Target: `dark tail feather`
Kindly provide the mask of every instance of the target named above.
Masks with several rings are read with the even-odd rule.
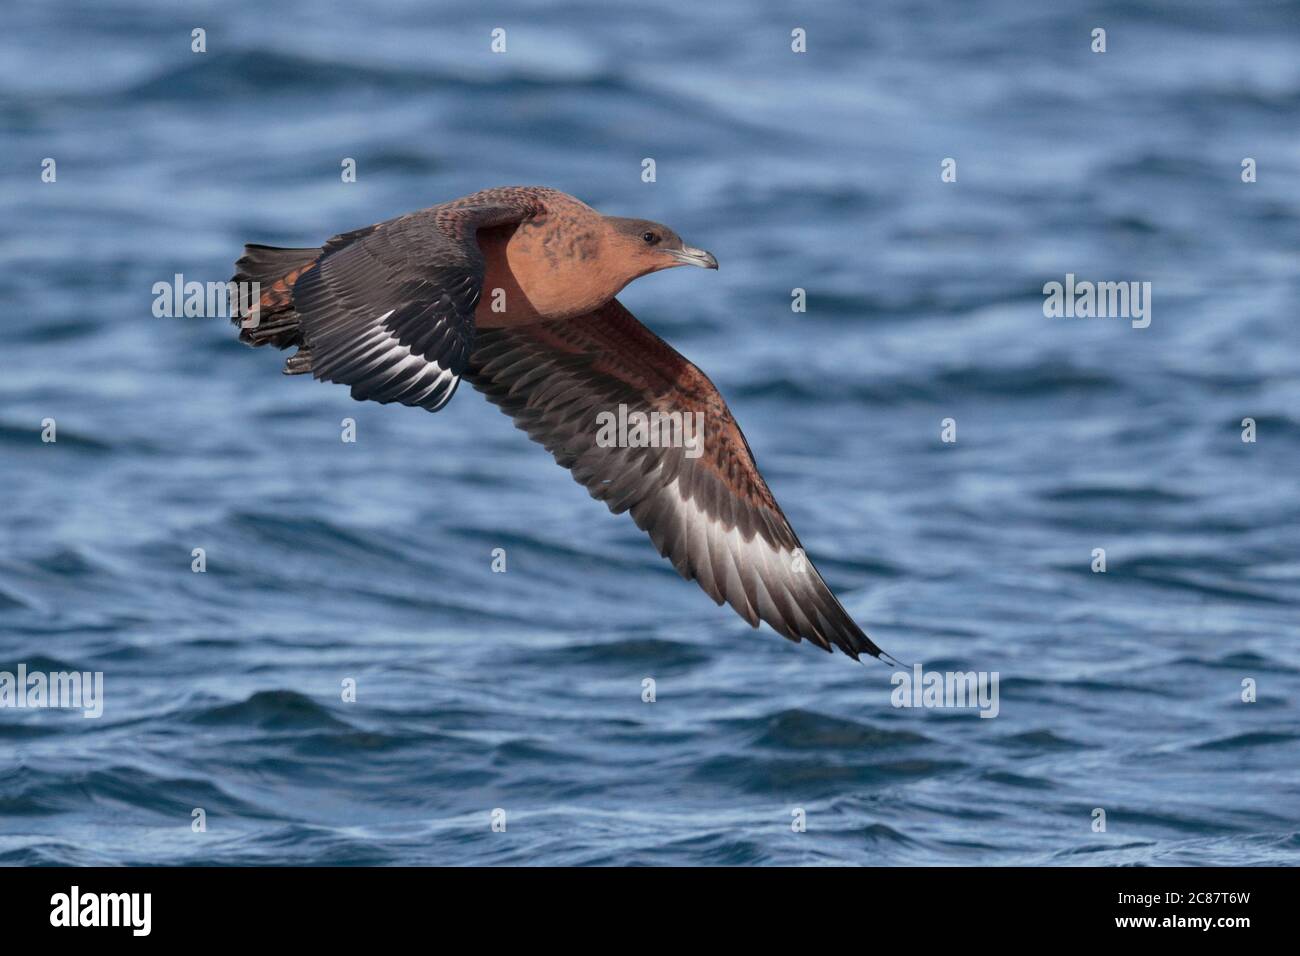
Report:
[[[240,340],[252,346],[273,345],[279,348],[302,345],[299,313],[294,310],[293,288],[299,277],[316,262],[322,250],[318,248],[280,248],[249,243],[236,264],[237,271],[232,281],[238,283],[257,283],[259,287],[258,315],[251,315],[250,302],[232,302],[232,321],[241,328]],[[297,374],[310,371],[310,353],[303,350],[291,357],[285,368],[286,374]]]

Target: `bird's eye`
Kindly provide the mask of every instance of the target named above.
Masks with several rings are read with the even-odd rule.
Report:
[[[655,244],[659,239],[658,235],[652,231],[648,231],[642,234],[643,241],[648,244]]]

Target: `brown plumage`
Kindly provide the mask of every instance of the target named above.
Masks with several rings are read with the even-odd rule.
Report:
[[[800,543],[759,472],[745,438],[716,388],[701,371],[633,317],[614,297],[629,281],[651,272],[684,264],[718,268],[712,254],[685,245],[673,231],[655,222],[603,216],[569,195],[538,187],[509,187],[484,191],[333,238],[319,249],[284,249],[248,245],[234,280],[261,283],[260,313],[240,334],[251,345],[297,346],[284,371],[349,384],[356,399],[442,408],[462,377],[487,396],[615,513],[627,511],[683,576],[694,581],[719,604],[725,600],[754,627],[761,619],[794,642],[806,638],[828,651],[835,645],[856,660],[862,653],[885,656],[848,615],[802,552]],[[622,406],[630,413],[702,414],[702,443],[698,448],[614,445],[598,439],[598,419]]]

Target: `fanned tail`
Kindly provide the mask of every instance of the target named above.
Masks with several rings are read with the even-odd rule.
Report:
[[[293,288],[300,276],[313,266],[321,254],[322,248],[282,248],[249,243],[244,249],[244,254],[237,262],[233,282],[243,284],[257,283],[259,287],[257,315],[253,315],[252,302],[246,301],[244,295],[235,296],[231,304],[232,322],[240,327],[240,340],[253,347],[272,345],[281,349],[293,346],[303,346],[300,315],[294,309]],[[301,348],[285,363],[285,374],[299,374],[311,371],[310,352]]]

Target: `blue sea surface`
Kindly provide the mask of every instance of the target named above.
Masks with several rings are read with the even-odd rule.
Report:
[[[1300,861],[1300,190],[1300,4],[1295,2],[667,3],[114,2],[15,5],[0,32],[0,670],[103,672],[104,713],[0,708],[0,862],[11,864],[1295,864]],[[297,246],[489,186],[538,183],[571,192],[605,213],[661,220],[721,260],[719,273],[679,269],[638,280],[620,298],[718,384],[807,551],[867,633],[898,659],[934,671],[997,672],[1000,711],[892,707],[892,669],[755,631],[676,574],[626,516],[612,516],[468,386],[442,412],[352,402],[346,388],[280,375],[283,353],[244,348],[226,319],[154,317],[155,282],[226,280],[245,241]],[[1151,321],[1044,317],[1043,285],[1066,278],[1152,283]],[[340,441],[342,419],[356,419],[357,442]],[[56,159],[57,182],[41,182],[42,159]],[[807,30],[807,53],[791,52],[794,28]]]

